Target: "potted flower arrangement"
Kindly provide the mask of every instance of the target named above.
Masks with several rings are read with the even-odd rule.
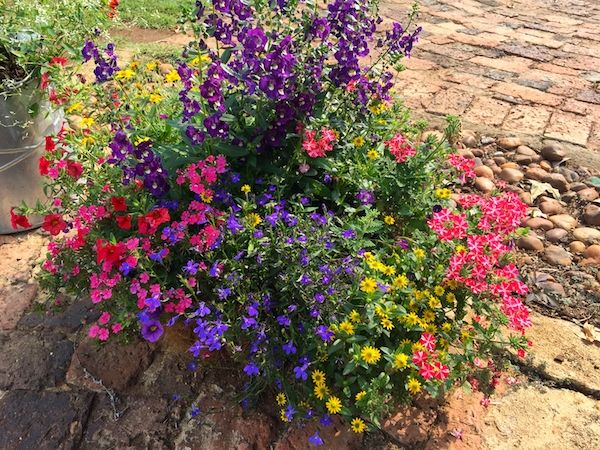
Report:
[[[377,427],[391,408],[425,391],[435,396],[459,384],[488,393],[499,380],[503,349],[512,348],[523,356],[528,344],[524,333],[530,322],[521,297],[528,291],[511,260],[512,240],[527,209],[515,194],[453,195],[451,188],[474,177],[474,162],[453,152],[449,145],[423,133],[425,124],[413,121],[391,88],[421,31],[412,25],[417,10],[412,11],[406,26],[394,22],[381,31],[376,1],[331,0],[323,10],[315,1],[279,1],[199,0],[192,20],[198,39],[184,51],[179,65],[165,74],[153,60],[119,64],[114,45],[86,41],[81,55],[96,65],[94,82],[63,78],[60,89],[75,93],[64,106],[84,116],[85,125],[50,136],[40,166],[54,200],[50,208],[23,208],[13,213],[16,225],[30,214],[44,214],[43,228],[53,236],[40,278],[52,294],[88,292],[101,314],[87,333],[99,342],[135,335],[156,343],[167,328],[181,322],[192,330],[196,339],[189,349],[190,357],[206,357],[216,351],[226,351],[239,361],[240,371],[248,380],[242,401],[249,401],[266,391],[272,392],[284,422],[319,420],[325,426],[340,414],[356,434]],[[317,432],[309,441],[313,446],[323,443]],[[446,135],[454,134],[455,121],[451,121]]]
[[[45,91],[48,87],[48,73],[65,65],[74,48],[90,31],[101,25],[107,13],[104,3],[99,0],[89,1],[50,1],[32,2],[17,0],[4,1],[0,19],[0,190],[4,193],[0,202],[0,233],[13,232],[8,212],[11,207],[24,201],[34,203],[43,196],[41,179],[37,169],[37,160],[44,149],[45,135],[56,133],[60,128],[62,117],[60,111],[49,105]],[[51,97],[57,103],[61,102],[50,91]]]

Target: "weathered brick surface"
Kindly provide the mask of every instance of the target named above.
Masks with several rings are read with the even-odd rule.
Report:
[[[598,146],[600,125],[600,88],[600,2],[593,0],[462,0],[429,0],[422,3],[418,23],[424,30],[422,42],[413,49],[414,62],[408,61],[407,65],[413,74],[403,73],[399,87],[407,105],[436,115],[459,114],[469,123],[485,122],[486,125],[539,138],[545,137],[583,146]],[[413,0],[383,0],[382,10],[387,19],[402,21]],[[436,86],[433,90],[423,87],[429,84]]]

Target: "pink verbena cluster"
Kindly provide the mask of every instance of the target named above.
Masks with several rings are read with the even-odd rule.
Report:
[[[519,278],[519,273],[516,265],[507,263],[505,257],[512,249],[511,235],[516,231],[527,212],[526,206],[515,193],[505,193],[497,197],[483,197],[476,195],[463,195],[458,198],[457,203],[466,212],[462,213],[452,213],[448,210],[444,209],[434,215],[428,222],[429,227],[444,241],[458,241],[455,253],[450,257],[447,275],[447,280],[454,280],[464,285],[475,295],[487,294],[494,298],[498,298],[502,303],[501,310],[508,316],[510,325],[514,329],[521,331],[530,326],[529,313],[522,301],[522,296],[528,292],[527,286]],[[467,233],[467,219],[476,224],[476,231]]]
[[[398,133],[391,139],[385,142],[385,144],[398,163],[404,163],[408,158],[416,155],[416,150],[410,143],[402,134]]]
[[[302,147],[311,158],[324,157],[328,151],[333,150],[333,144],[337,139],[336,132],[332,129],[323,127],[320,131],[320,137],[317,136],[317,132],[313,130],[306,130],[304,133],[304,139],[302,143]]]

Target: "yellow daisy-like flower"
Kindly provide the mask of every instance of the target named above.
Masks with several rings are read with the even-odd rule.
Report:
[[[452,194],[451,190],[444,188],[439,188],[435,190],[435,194],[438,199],[446,199],[450,198]]]
[[[363,433],[366,429],[366,425],[364,421],[362,419],[358,418],[354,418],[351,422],[351,428],[353,432],[358,433]]]
[[[385,275],[390,276],[395,274],[396,273],[396,269],[394,267],[390,266],[384,266],[383,270],[382,268],[382,273]]]
[[[441,286],[437,285],[439,286],[435,286],[434,291],[435,295],[440,296],[441,296],[445,293],[445,289]]]
[[[204,193],[201,194],[201,198],[204,203],[211,203],[213,198],[213,196],[204,192]]]
[[[363,292],[368,293],[372,293],[376,291],[377,287],[377,283],[375,279],[368,277],[363,280],[362,280],[360,284],[360,288]]]
[[[463,253],[467,251],[466,247],[462,245],[457,245],[455,248],[456,253]]]
[[[413,252],[414,254],[417,259],[421,259],[425,257],[425,252],[423,249],[419,248],[415,248]]]
[[[358,392],[355,397],[355,400],[358,401],[362,400],[366,395],[366,393],[363,389],[363,391]]]
[[[371,160],[375,160],[379,158],[380,156],[379,152],[376,151],[378,150],[372,149],[367,152],[367,157]]]
[[[456,298],[455,294],[452,293],[448,293],[446,296],[446,300],[450,303],[454,303],[456,302]]]
[[[365,145],[365,141],[364,137],[360,136],[356,137],[355,137],[352,142],[355,147],[359,148]]]
[[[404,288],[408,286],[408,279],[406,275],[402,274],[400,274],[395,278],[393,282],[393,286],[396,288],[400,288],[400,289]]]
[[[380,350],[372,346],[366,346],[361,349],[361,358],[368,364],[375,364],[381,359],[381,354]]]
[[[354,310],[352,310],[349,315],[349,317],[350,321],[356,323],[360,322],[360,314],[358,311]]]
[[[431,322],[435,319],[435,315],[434,311],[430,310],[426,310],[423,314],[423,320],[426,322]]]
[[[401,369],[407,366],[408,362],[409,359],[407,354],[403,353],[399,353],[395,355],[394,359],[394,363],[393,365],[395,369]]]
[[[136,146],[143,142],[148,141],[150,141],[150,139],[149,137],[141,136],[142,137],[138,137],[134,142],[134,143]]]
[[[287,399],[284,393],[279,393],[276,397],[276,401],[279,406],[283,406],[284,405],[287,403]]]
[[[90,117],[86,118],[81,119],[79,123],[82,128],[88,128],[95,123],[94,119]]]
[[[322,400],[329,395],[329,391],[328,387],[324,384],[317,384],[314,388],[314,393],[317,398],[317,399]]]
[[[128,69],[124,69],[116,72],[115,77],[115,79],[120,80],[127,80],[132,78],[135,74],[134,70]]]
[[[162,100],[162,96],[158,94],[150,94],[149,99],[150,102],[156,104],[160,102]]]
[[[70,113],[81,110],[83,108],[83,104],[80,102],[78,102],[72,105],[68,108],[66,110],[67,113]]]
[[[145,65],[146,70],[151,71],[152,71],[156,70],[158,65],[157,64],[156,62],[150,62]]]
[[[340,331],[341,331],[348,335],[353,335],[354,333],[354,326],[348,321],[344,321],[340,323],[339,326]]]
[[[452,329],[452,325],[448,322],[444,322],[442,325],[442,330],[446,332],[450,332]]]
[[[395,224],[395,218],[393,216],[387,215],[384,218],[384,223],[388,224],[386,225],[391,225]]]
[[[281,409],[280,412],[280,418],[282,421],[283,422],[289,422],[289,419],[287,418],[285,409]]]
[[[412,352],[415,353],[415,352],[425,350],[424,345],[419,342],[414,342],[411,347]]]
[[[441,303],[439,299],[436,297],[430,297],[428,304],[431,309],[436,309],[441,307]]]
[[[383,328],[389,331],[393,329],[395,327],[389,318],[385,318],[381,320],[381,324]]]
[[[241,192],[245,193],[246,194],[251,192],[251,188],[248,184],[244,184],[241,188]]]
[[[466,340],[470,338],[471,336],[470,332],[467,330],[462,330],[461,333],[461,338],[462,340]]]
[[[428,323],[423,327],[425,331],[430,332],[428,333],[435,334],[437,331],[437,327],[436,325],[432,323]]]
[[[327,409],[330,414],[336,414],[340,412],[342,408],[342,406],[341,402],[338,397],[332,396],[331,395],[325,405]]]
[[[404,321],[409,325],[414,326],[418,324],[420,320],[418,316],[413,312],[411,312],[405,316],[404,317]]]
[[[407,382],[406,386],[408,391],[414,395],[420,392],[421,390],[421,383],[416,379],[412,377],[410,377]]]
[[[89,144],[91,144],[95,143],[95,139],[91,136],[86,136],[81,140],[81,144],[85,146]]]
[[[246,216],[246,217],[250,226],[254,228],[262,222],[262,218],[257,214],[255,213],[251,213]]]
[[[316,370],[312,371],[311,376],[313,383],[318,384],[316,385],[323,384],[324,384],[326,380],[326,377],[324,372],[319,370]]]
[[[171,70],[170,72],[165,75],[165,81],[170,83],[178,81],[181,79],[177,71],[175,70]]]

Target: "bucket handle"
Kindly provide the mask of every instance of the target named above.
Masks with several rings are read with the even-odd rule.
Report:
[[[0,165],[0,173],[5,171],[19,163],[24,160],[37,150],[41,146],[45,139],[45,136],[36,144],[31,145],[24,147],[23,154],[16,158],[3,165]],[[56,123],[54,122],[48,125],[42,134],[46,136],[50,130],[56,128]],[[11,154],[18,153],[18,149],[6,149],[9,151],[0,151],[0,154],[6,153],[7,154]]]

